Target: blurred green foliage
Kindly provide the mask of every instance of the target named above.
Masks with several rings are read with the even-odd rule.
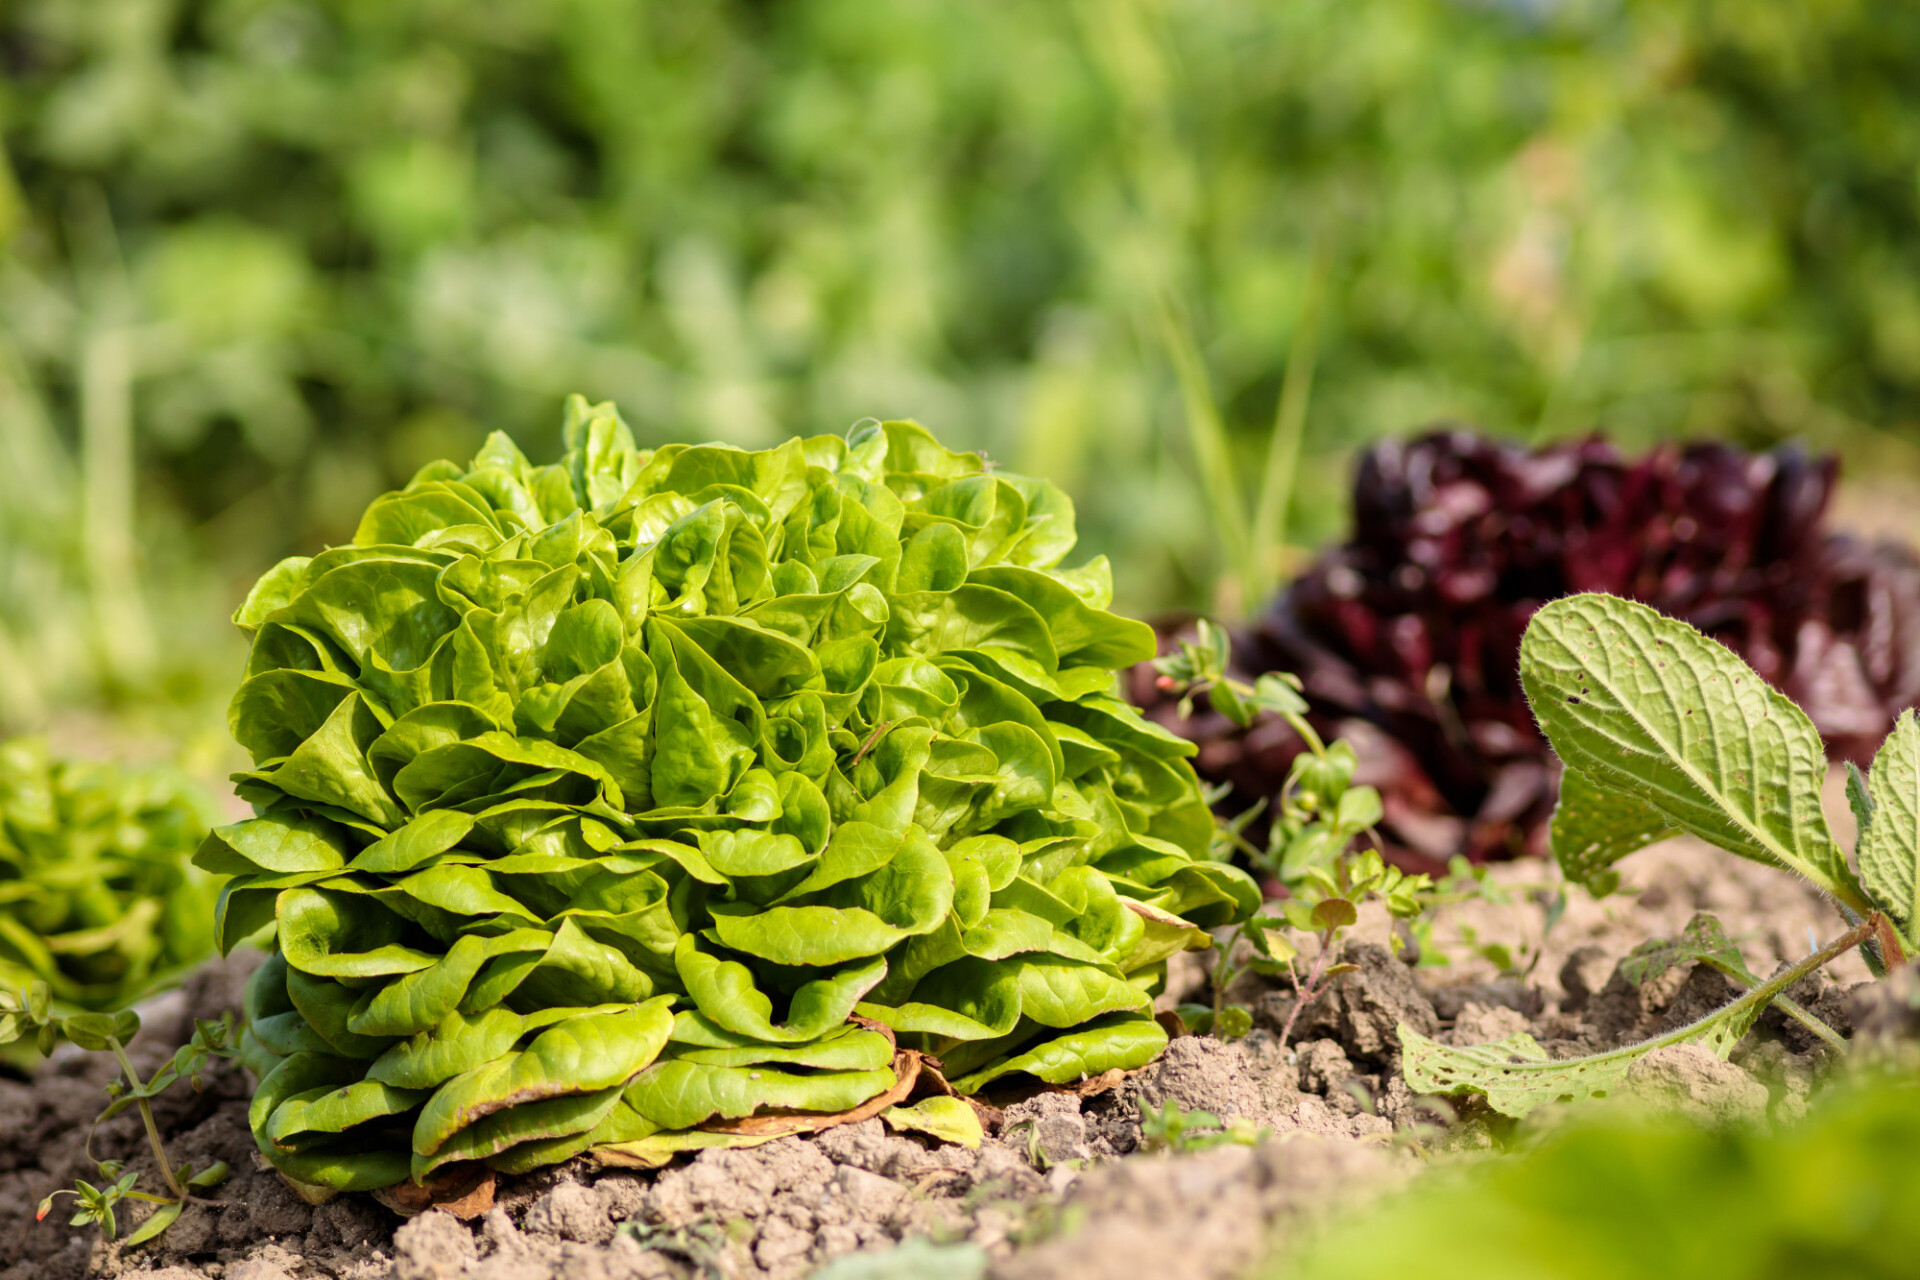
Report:
[[[1436,1173],[1318,1235],[1268,1273],[1273,1280],[1405,1280],[1429,1276],[1471,1276],[1479,1280],[1895,1280],[1913,1276],[1920,1243],[1920,1082],[1909,1075],[1846,1083],[1823,1092],[1806,1120],[1772,1133],[1748,1128],[1714,1133],[1679,1118],[1655,1119],[1607,1109],[1547,1138],[1536,1148]]]
[[[208,793],[170,768],[135,768],[54,757],[39,739],[0,740],[0,986],[11,995],[36,982],[46,984],[60,1011],[119,1011],[212,954],[218,880],[189,863],[217,813]]]
[[[1903,0],[1766,5],[1737,0],[1079,0],[657,4],[616,0],[11,0],[0,22],[0,724],[100,694],[194,702],[237,664],[221,617],[240,587],[279,556],[349,536],[351,514],[428,458],[469,455],[488,428],[508,429],[535,455],[554,449],[563,392],[615,399],[648,441],[715,438],[750,445],[899,414],[1074,492],[1090,549],[1113,554],[1125,609],[1209,603],[1223,560],[1218,480],[1255,473],[1310,294],[1321,300],[1294,523],[1251,543],[1275,558],[1339,525],[1344,451],[1368,437],[1450,415],[1525,434],[1606,425],[1633,440],[1692,430],[1867,450],[1920,419],[1919,8]],[[1197,480],[1162,310],[1190,333],[1231,442],[1210,500]]]

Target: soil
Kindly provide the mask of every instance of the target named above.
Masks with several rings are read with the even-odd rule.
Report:
[[[501,1184],[491,1209],[466,1222],[438,1209],[404,1220],[368,1195],[309,1205],[256,1156],[245,1119],[248,1082],[236,1066],[217,1064],[197,1094],[179,1086],[159,1102],[157,1118],[175,1159],[226,1160],[233,1172],[209,1205],[194,1205],[155,1243],[131,1249],[66,1223],[66,1201],[39,1224],[32,1215],[42,1196],[92,1172],[82,1148],[113,1071],[109,1059],[63,1047],[28,1082],[0,1079],[0,1280],[324,1280],[693,1280],[846,1280],[906,1274],[967,1280],[1036,1280],[1136,1273],[1210,1279],[1243,1275],[1288,1234],[1406,1181],[1427,1158],[1495,1145],[1485,1118],[1453,1119],[1410,1093],[1398,1070],[1397,1022],[1460,1044],[1527,1030],[1559,1056],[1618,1046],[1695,1018],[1732,995],[1716,972],[1684,965],[1636,989],[1614,967],[1642,939],[1676,934],[1696,910],[1714,911],[1759,974],[1808,953],[1808,931],[1831,937],[1839,920],[1818,897],[1781,874],[1676,840],[1625,863],[1625,890],[1601,902],[1575,891],[1549,927],[1553,869],[1540,861],[1495,868],[1482,895],[1447,907],[1415,968],[1383,918],[1364,918],[1343,958],[1352,965],[1299,1015],[1290,1049],[1276,1039],[1295,999],[1287,987],[1248,977],[1232,994],[1253,1010],[1255,1031],[1236,1043],[1182,1035],[1157,1062],[1099,1092],[1050,1091],[1011,1103],[977,1152],[893,1132],[877,1118],[743,1150],[715,1150],[656,1173],[598,1168],[588,1158]],[[1727,1063],[1691,1046],[1658,1052],[1635,1066],[1633,1081],[1644,1097],[1707,1122],[1798,1115],[1819,1068],[1818,1045],[1797,1026],[1770,1014]],[[191,1018],[234,1008],[254,957],[238,956],[203,968],[185,988],[149,1005],[131,1056],[147,1071],[191,1032]],[[1148,1150],[1151,1121],[1167,1104],[1212,1115],[1238,1138],[1175,1153]],[[1850,1019],[1846,987],[1866,975],[1845,965],[1794,993],[1844,1032]],[[138,1117],[130,1111],[99,1127],[92,1149],[148,1171]],[[1175,972],[1166,1001],[1197,995],[1205,973],[1194,963]],[[1517,960],[1504,972],[1473,949],[1499,941]],[[124,1236],[142,1212],[128,1201],[120,1225]]]

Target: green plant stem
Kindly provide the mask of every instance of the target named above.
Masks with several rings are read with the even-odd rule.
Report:
[[[1216,1032],[1224,1009],[1227,989],[1239,972],[1239,968],[1232,963],[1233,949],[1246,938],[1247,930],[1253,926],[1251,921],[1239,926],[1222,948],[1221,955],[1210,976],[1213,993],[1213,1010]]]
[[[1221,954],[1210,975],[1210,984],[1212,991],[1212,1007],[1215,1024],[1217,1028],[1224,1005],[1225,991],[1233,976],[1231,962],[1232,949],[1241,938],[1241,931],[1237,930],[1223,946]]]
[[[1782,994],[1775,998],[1775,1003],[1783,1012],[1825,1042],[1838,1053],[1846,1050],[1846,1041],[1823,1020],[1786,995]],[[1734,982],[1746,985],[1753,981],[1751,976],[1707,956],[1700,961]]]
[[[1327,754],[1324,742],[1303,716],[1296,713],[1286,713],[1283,718],[1302,738],[1312,753],[1320,758]]]
[[[1845,1053],[1848,1043],[1822,1019],[1786,995],[1781,993],[1773,1002],[1788,1016],[1792,1018],[1838,1053]]]
[[[176,1199],[183,1201],[190,1199],[190,1194],[177,1180],[165,1151],[163,1142],[147,1099],[143,1096],[136,1096],[135,1101],[162,1177]],[[108,1042],[131,1086],[137,1093],[145,1087],[118,1039],[109,1035]]]
[[[1567,1069],[1586,1063],[1639,1055],[1656,1048],[1687,1042],[1712,1025],[1748,1008],[1762,1009],[1795,984],[1864,941],[1875,930],[1875,918],[1869,918],[1818,951],[1726,1005],[1689,1024],[1652,1040],[1584,1058],[1554,1060],[1538,1065],[1555,1069]],[[1875,917],[1885,919],[1876,911]]]
[[[1279,578],[1279,552],[1284,546],[1291,498],[1295,489],[1305,421],[1317,359],[1321,306],[1325,277],[1324,253],[1314,252],[1295,338],[1289,350],[1262,482],[1253,517],[1250,563],[1254,579],[1249,585],[1248,607],[1256,607],[1271,594]]]
[[[1209,385],[1205,367],[1190,328],[1169,299],[1162,297],[1158,310],[1163,335],[1179,381],[1191,444],[1199,467],[1203,489],[1230,568],[1223,576],[1217,604],[1223,614],[1231,617],[1254,603],[1247,595],[1253,586],[1245,505],[1233,476],[1230,443]]]
[[[1282,1028],[1279,1040],[1281,1050],[1285,1049],[1290,1040],[1294,1025],[1301,1011],[1318,993],[1318,985],[1329,963],[1336,929],[1330,928],[1321,935],[1321,944],[1309,971],[1305,987],[1296,986],[1296,1000]]]
[[[1887,917],[1876,911],[1859,925],[1802,961],[1758,986],[1734,1003],[1752,1002],[1764,1006],[1802,979],[1815,972],[1865,940]]]

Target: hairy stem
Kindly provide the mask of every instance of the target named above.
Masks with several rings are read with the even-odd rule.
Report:
[[[1768,1003],[1802,979],[1820,969],[1864,940],[1888,921],[1882,912],[1874,911],[1866,920],[1834,941],[1784,972],[1753,989],[1749,997]]]
[[[1847,1042],[1823,1020],[1783,993],[1774,998],[1774,1004],[1837,1052],[1845,1052]],[[1748,980],[1740,973],[1708,958],[1705,963],[1732,981],[1738,983],[1744,983]]]
[[[1784,991],[1864,941],[1875,929],[1875,918],[1884,918],[1877,912],[1848,932],[1785,971],[1757,986],[1728,1004],[1691,1023],[1648,1041],[1584,1058],[1557,1060],[1539,1065],[1555,1068],[1567,1068],[1587,1062],[1640,1054],[1649,1050],[1691,1040],[1709,1024],[1725,1018],[1731,1013],[1749,1008],[1763,1009]]]

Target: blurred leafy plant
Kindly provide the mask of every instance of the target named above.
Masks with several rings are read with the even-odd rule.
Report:
[[[1892,1280],[1908,1275],[1920,1243],[1920,1181],[1913,1176],[1920,1139],[1920,1097],[1910,1073],[1847,1079],[1821,1093],[1805,1119],[1790,1126],[1709,1131],[1686,1119],[1648,1117],[1617,1106],[1556,1129],[1533,1147],[1436,1172],[1299,1240],[1262,1274],[1272,1280],[1390,1280],[1447,1275],[1603,1280],[1628,1274],[1653,1280],[1691,1280],[1699,1276],[1782,1279],[1807,1276]]]
[[[39,1205],[36,1218],[44,1221],[60,1197],[71,1196],[77,1202],[71,1225],[97,1224],[108,1241],[117,1237],[117,1206],[128,1198],[157,1206],[127,1238],[129,1247],[151,1241],[171,1226],[190,1203],[208,1203],[194,1194],[217,1186],[227,1178],[229,1168],[220,1160],[198,1171],[190,1162],[175,1166],[167,1154],[151,1106],[152,1100],[184,1078],[196,1093],[203,1087],[202,1074],[213,1057],[236,1057],[230,1016],[217,1021],[196,1019],[193,1037],[144,1082],[125,1050],[140,1029],[140,1019],[133,1010],[55,1015],[50,986],[37,980],[14,992],[0,992],[0,1045],[31,1037],[44,1055],[62,1038],[84,1051],[113,1053],[123,1075],[107,1087],[109,1102],[89,1131],[87,1150],[100,1174],[102,1186],[78,1179],[73,1188],[51,1192]],[[123,1160],[92,1158],[92,1131],[130,1106],[138,1109],[165,1195],[139,1191],[140,1171],[127,1171]]]
[[[1309,541],[1337,518],[1327,477],[1344,448],[1390,425],[1442,416],[1555,432],[1600,416],[1638,440],[1686,430],[1874,445],[1920,403],[1920,209],[1898,144],[1916,117],[1905,87],[1920,46],[1920,14],[1899,0],[1781,5],[875,5],[397,0],[28,0],[0,10],[0,643],[73,667],[12,714],[29,717],[101,679],[151,698],[167,687],[124,676],[195,647],[172,643],[181,584],[218,590],[301,546],[343,541],[367,499],[435,456],[466,456],[490,427],[555,445],[547,406],[576,386],[628,403],[651,435],[765,444],[806,421],[834,429],[878,406],[925,416],[1082,498],[1087,540],[1124,566],[1118,596],[1135,608],[1206,602],[1223,568],[1248,606],[1283,565],[1282,539]],[[179,547],[219,560],[222,578],[182,578],[143,605],[133,589]],[[1219,430],[1207,456],[1183,443],[1181,392],[1202,374]],[[1220,477],[1260,476],[1259,499],[1235,493],[1245,544],[1223,539]],[[1184,331],[1177,363],[1156,320],[1164,304]]]
[[[1269,1131],[1254,1126],[1240,1117],[1228,1122],[1207,1111],[1186,1111],[1169,1099],[1158,1108],[1143,1106],[1141,1116],[1142,1146],[1147,1151],[1168,1151],[1181,1152],[1205,1150],[1228,1145],[1253,1146],[1268,1136]]]
[[[37,738],[0,742],[0,986],[44,982],[60,1009],[100,1011],[120,1009],[212,953],[217,878],[191,866],[190,859],[211,823],[212,801],[195,784],[172,771],[55,759]]]

